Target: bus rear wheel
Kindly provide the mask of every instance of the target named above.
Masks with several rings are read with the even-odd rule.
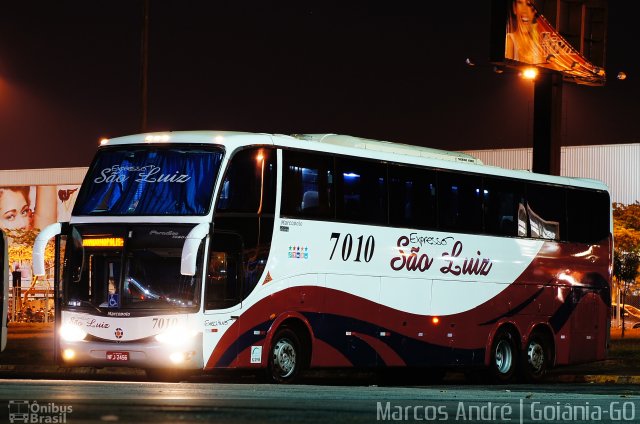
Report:
[[[523,373],[523,379],[528,382],[536,382],[541,380],[546,374],[550,366],[552,356],[551,351],[551,344],[545,335],[536,331],[531,334],[522,355],[523,359],[522,369]]]
[[[299,338],[294,331],[288,328],[283,328],[274,335],[269,352],[269,359],[267,372],[267,376],[272,382],[281,383],[291,383],[298,377],[303,365],[303,358],[302,345]]]
[[[493,381],[499,383],[506,383],[511,382],[514,378],[517,365],[517,349],[515,339],[512,333],[504,329],[500,329],[496,334],[493,341],[491,349],[491,355],[490,372]]]

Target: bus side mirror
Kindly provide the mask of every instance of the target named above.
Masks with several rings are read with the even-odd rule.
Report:
[[[54,223],[44,228],[38,235],[34,243],[32,256],[33,272],[35,276],[45,276],[45,252],[46,246],[50,239],[61,233],[62,227],[61,223]]]
[[[209,223],[200,223],[193,228],[186,237],[181,256],[181,274],[187,276],[195,276],[197,255],[202,240],[209,232]]]

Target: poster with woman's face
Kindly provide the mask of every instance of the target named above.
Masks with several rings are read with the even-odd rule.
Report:
[[[60,186],[8,186],[0,187],[0,228],[7,230],[25,229],[30,230],[39,230],[54,222],[69,221],[79,185],[62,185]]]
[[[493,0],[494,10],[505,8],[500,12],[495,12],[493,20],[492,61],[519,68],[520,65],[530,65],[557,71],[579,83],[594,85],[602,85],[605,80],[605,72],[601,65],[596,66],[592,63],[561,35],[555,26],[550,23],[541,12],[542,1],[526,0]],[[584,14],[579,19],[584,25],[587,18]],[[502,53],[497,53],[501,47]],[[500,34],[501,40],[497,39]]]

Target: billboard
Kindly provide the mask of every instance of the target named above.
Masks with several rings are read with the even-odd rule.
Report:
[[[32,230],[37,233],[51,223],[69,221],[74,203],[78,193],[79,185],[59,185],[55,186],[39,185],[35,186],[8,186],[0,187],[0,227],[7,232],[10,253],[17,243],[10,237],[15,230]],[[30,271],[31,260],[30,255],[20,255],[20,258],[10,256],[10,265],[12,270],[21,269],[23,279],[28,279],[32,276]]]
[[[569,42],[555,28],[540,11],[533,0],[493,0],[492,42],[492,59],[494,63],[510,66],[530,65],[560,72],[565,78],[580,84],[597,85],[603,85],[606,79],[605,71],[602,67],[594,65]],[[587,7],[580,9],[580,27],[584,33],[586,19],[593,15]],[[556,21],[568,13],[563,7],[549,8],[556,13]],[[582,40],[587,36],[583,34],[575,39]],[[604,44],[604,31],[600,41]],[[581,41],[580,49],[585,47]]]

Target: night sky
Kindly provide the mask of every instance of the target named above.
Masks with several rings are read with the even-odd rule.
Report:
[[[495,74],[489,62],[490,0],[437,1],[241,1],[150,0],[149,130],[230,130],[289,134],[331,132],[453,150],[532,146],[533,86],[513,72]],[[0,169],[88,166],[100,139],[140,132],[140,61],[143,0],[3,1],[0,6]],[[637,13],[628,9],[632,1],[610,0],[606,87],[563,85],[563,145],[626,143],[640,142],[640,62],[632,30]],[[620,71],[627,72],[628,80],[620,81],[614,77]],[[468,56],[477,64],[472,68],[464,63]]]

